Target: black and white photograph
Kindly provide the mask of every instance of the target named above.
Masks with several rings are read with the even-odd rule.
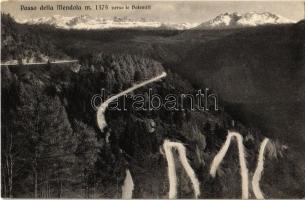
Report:
[[[305,199],[305,1],[190,1],[112,0],[108,1],[1,0],[1,198],[56,199],[62,198],[85,199]]]

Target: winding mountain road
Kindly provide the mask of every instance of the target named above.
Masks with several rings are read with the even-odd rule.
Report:
[[[52,64],[62,64],[73,63],[77,63],[80,61],[76,60],[56,60],[58,61],[50,62],[49,63]],[[21,65],[27,66],[38,65],[47,65],[48,63],[48,62],[36,62],[34,63],[22,63]],[[16,63],[1,63],[1,66],[20,66],[20,64]]]

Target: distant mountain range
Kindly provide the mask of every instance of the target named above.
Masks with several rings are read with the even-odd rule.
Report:
[[[181,30],[192,29],[204,29],[227,28],[243,27],[256,26],[270,24],[278,24],[295,23],[295,21],[288,19],[278,15],[267,12],[260,13],[254,12],[249,12],[244,14],[232,13],[223,13],[212,19],[203,23],[177,23],[161,22],[150,19],[143,18],[139,19],[132,19],[125,17],[115,17],[111,19],[107,19],[98,17],[92,17],[88,15],[83,15],[75,17],[68,17],[57,15],[51,17],[47,17],[35,18],[27,20],[17,20],[17,22],[25,24],[47,24],[52,25],[58,28],[69,29],[100,29],[123,28],[153,28]]]
[[[217,28],[226,28],[245,27],[258,26],[262,25],[273,24],[284,24],[295,23],[295,21],[288,19],[278,15],[267,12],[260,13],[254,12],[250,12],[242,14],[236,13],[224,13],[219,15],[213,19],[203,23],[196,27],[196,29],[203,29],[208,28],[206,29]]]
[[[69,29],[100,29],[123,28],[157,28],[172,29],[183,30],[193,28],[200,24],[198,23],[166,23],[144,18],[136,19],[131,19],[126,17],[120,18],[122,17],[115,17],[111,19],[108,19],[96,17],[92,17],[88,15],[83,15],[75,17],[68,17],[57,15],[50,17],[46,17],[36,18],[28,20],[16,20],[20,23],[33,24],[46,24],[53,25],[58,28]]]

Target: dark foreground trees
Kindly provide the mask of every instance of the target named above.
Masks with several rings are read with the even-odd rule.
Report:
[[[97,139],[94,132],[91,128],[80,122],[76,123],[77,130],[73,130],[67,115],[65,108],[62,104],[59,96],[48,96],[45,91],[45,85],[36,78],[27,78],[26,82],[20,81],[16,81],[12,83],[12,87],[3,88],[2,91],[6,96],[2,98],[2,103],[9,106],[1,113],[7,118],[2,121],[2,163],[6,165],[2,165],[2,197],[17,197],[21,194],[25,197],[31,197],[38,198],[63,197],[64,192],[73,190],[72,186],[77,188],[83,180],[74,174],[82,174],[90,170],[95,162],[96,156]],[[14,101],[12,106],[10,108],[10,101]],[[27,77],[34,75],[29,73]]]

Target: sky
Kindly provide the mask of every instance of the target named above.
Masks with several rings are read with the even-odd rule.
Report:
[[[9,13],[17,19],[24,19],[53,16],[53,15],[72,16],[88,15],[95,17],[111,18],[115,16],[120,17],[136,18],[137,19],[142,17],[163,22],[201,22],[206,21],[222,13],[228,12],[229,13],[235,12],[242,13],[253,11],[258,12],[269,12],[280,15],[286,18],[298,21],[304,18],[304,2],[300,1],[281,2],[243,1],[213,1],[215,2],[207,1],[166,1],[161,2],[155,1],[106,1],[37,1],[26,1],[11,0],[7,1],[1,2],[1,12]],[[131,10],[117,11],[109,10],[100,11],[93,9],[90,11],[80,10],[82,11],[59,11],[55,10],[51,11],[40,11],[39,8],[42,5],[50,5],[54,6],[58,4],[65,5],[78,5],[82,6],[89,5],[93,8],[98,4],[113,6],[122,5],[150,5],[152,9],[146,10]],[[36,6],[38,10],[34,11],[20,11],[21,5],[30,6]]]

